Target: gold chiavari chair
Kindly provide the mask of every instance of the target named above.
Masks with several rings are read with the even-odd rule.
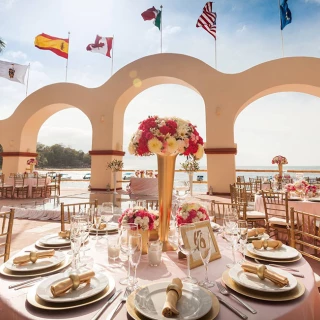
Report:
[[[278,238],[278,232],[282,233],[287,234],[287,239],[289,239],[289,234],[288,230],[290,222],[289,216],[288,203],[288,195],[286,191],[286,193],[280,192],[262,191],[263,200],[266,218],[266,226],[268,234],[271,236],[271,231],[275,237]]]
[[[2,198],[6,198],[10,197],[11,199],[13,192],[13,185],[11,185],[5,184],[5,174],[1,173],[3,174],[0,174],[0,197]]]
[[[149,211],[149,209],[152,210],[157,210],[159,209],[159,205],[158,200],[146,200],[146,207]]]
[[[25,184],[25,175],[16,174],[15,176],[14,174],[14,183],[13,196],[16,196],[18,199],[21,195],[21,197],[29,198],[28,197],[29,186]]]
[[[306,259],[310,258],[316,261],[320,262],[320,216],[296,210],[292,207],[290,209],[290,246],[298,250]],[[320,279],[319,275],[315,273],[315,278],[317,283],[318,289],[320,286]]]
[[[61,175],[59,174],[55,177],[54,181],[48,184],[47,184],[46,188],[46,192],[50,197],[52,194],[53,191],[55,196],[56,195],[58,194],[60,197],[60,191]]]
[[[235,204],[225,202],[221,202],[214,200],[212,200],[211,203],[211,210],[210,215],[213,216],[213,221],[221,225],[223,224],[223,221],[224,215],[235,208]]]
[[[32,186],[32,198],[41,197],[45,197],[46,195],[47,190],[47,186],[46,179],[47,179],[46,175],[37,175],[37,184],[34,186]]]
[[[8,212],[0,212],[0,227],[1,225],[0,234],[0,258],[4,256],[4,262],[5,262],[9,259],[12,234],[13,225],[14,213],[14,209],[10,209],[10,211]]]
[[[237,183],[245,183],[246,181],[245,182],[245,177],[243,176],[237,176]]]
[[[97,208],[98,206],[98,201],[96,198],[96,200],[89,202],[76,203],[72,204],[67,204],[61,203],[61,231],[65,231],[65,225],[66,223],[70,224],[71,222],[71,216],[76,214],[80,212],[82,210],[86,211],[90,208]]]
[[[262,181],[261,179],[253,178],[249,178],[249,181],[251,185],[251,191],[254,196],[257,192],[262,190]]]

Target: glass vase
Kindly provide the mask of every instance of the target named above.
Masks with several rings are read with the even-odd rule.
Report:
[[[114,187],[114,192],[112,193],[117,194],[116,188],[117,180],[116,174],[117,176],[117,171],[113,171],[113,175]]]
[[[191,171],[192,172],[188,172],[189,179],[190,195],[193,196],[193,172]]]

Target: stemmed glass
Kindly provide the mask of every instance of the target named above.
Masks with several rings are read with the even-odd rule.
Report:
[[[245,220],[241,220],[239,221],[238,222],[238,235],[240,246],[239,245],[239,250],[242,254],[243,257],[241,261],[239,261],[240,263],[244,262],[245,258],[245,254],[246,246],[248,235],[248,226],[246,221]]]
[[[130,263],[134,270],[133,276],[130,282],[129,286],[131,290],[135,290],[139,288],[139,286],[135,283],[137,283],[136,276],[136,271],[137,267],[140,262],[141,255],[142,251],[142,239],[141,234],[137,234],[135,235],[130,235],[129,238],[129,251],[130,257],[129,259]]]
[[[94,240],[97,240],[101,238],[98,234],[99,227],[101,223],[101,211],[99,209],[95,208],[93,214],[93,224],[96,230],[96,234],[95,237],[91,238]]]
[[[80,221],[79,216],[75,215],[71,217],[70,235],[71,247],[73,256],[72,265],[72,271],[78,272],[79,268],[79,253],[81,245],[82,235],[81,237],[82,230],[82,226]]]
[[[186,197],[187,194],[190,189],[190,186],[189,186],[187,181],[183,181],[175,180],[173,186],[174,194],[177,198],[179,205],[182,200],[182,199]]]
[[[125,278],[120,279],[120,284],[122,284],[126,285],[130,284],[130,263],[129,258],[130,254],[129,245],[129,238],[130,236],[134,236],[138,234],[138,225],[134,223],[128,223],[126,224],[122,224],[120,231],[120,249],[123,254],[127,256],[128,260],[128,268],[127,277]]]
[[[231,243],[233,262],[229,264],[227,264],[228,269],[229,268],[233,267],[236,263],[235,258],[235,250],[237,243],[238,239],[237,228],[238,227],[237,222],[237,217],[235,213],[234,209],[231,209],[225,213],[223,222],[224,224],[224,235],[225,239]]]
[[[208,278],[208,263],[209,263],[212,251],[212,245],[211,234],[207,231],[201,231],[198,236],[198,247],[200,254],[201,259],[205,267],[205,279],[198,284],[206,288],[209,288],[214,286],[214,282],[210,281]]]
[[[187,267],[188,273],[187,277],[183,278],[182,281],[185,282],[191,283],[195,283],[199,282],[195,278],[191,277],[190,268],[190,255],[191,255],[196,251],[197,247],[197,243],[193,240],[197,238],[195,236],[196,228],[195,224],[191,223],[182,223],[179,227],[178,244],[179,250],[187,256]]]
[[[103,219],[107,224],[108,227],[108,223],[112,220],[114,213],[114,207],[112,202],[103,202],[101,206],[101,214],[103,218]]]

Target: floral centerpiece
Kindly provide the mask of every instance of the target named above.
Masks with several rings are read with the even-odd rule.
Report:
[[[140,123],[138,129],[133,135],[129,144],[129,153],[139,156],[148,156],[156,154],[158,163],[158,172],[159,208],[159,237],[163,244],[163,251],[174,250],[168,241],[169,223],[172,201],[172,195],[175,165],[175,161],[178,154],[192,157],[196,160],[202,158],[204,151],[203,144],[203,140],[200,136],[195,126],[188,121],[175,117],[168,118],[168,117],[150,116]]]
[[[272,164],[277,164],[278,166],[279,171],[279,175],[276,175],[275,178],[276,182],[277,180],[278,190],[280,190],[282,189],[282,180],[283,176],[282,174],[283,170],[283,166],[284,164],[288,164],[288,162],[286,158],[283,156],[279,155],[272,158]]]
[[[288,192],[294,192],[300,195],[301,196],[307,195],[310,193],[311,193],[313,197],[315,195],[317,191],[317,187],[314,185],[308,185],[310,184],[306,181],[304,180],[301,180],[297,181],[293,184],[288,184],[285,186],[285,190]]]
[[[38,163],[36,159],[34,158],[29,159],[27,161],[27,165],[31,166],[30,167],[30,169],[26,169],[30,171],[30,173],[34,173],[33,172],[35,165],[39,164]]]
[[[187,157],[186,161],[184,163],[180,163],[183,169],[188,173],[189,179],[190,191],[190,195],[193,196],[193,173],[199,170],[200,169],[199,162],[193,158]]]
[[[209,216],[206,208],[200,204],[198,203],[194,203],[190,202],[190,203],[186,202],[179,207],[178,210],[176,217],[176,221],[179,227],[182,223],[193,223],[201,221],[209,220]]]
[[[279,156],[275,156],[272,160],[272,164],[288,164],[288,162],[286,158],[284,156],[278,155]]]
[[[117,183],[116,177],[116,173],[122,169],[124,164],[123,163],[121,160],[113,159],[112,161],[107,164],[107,168],[112,170],[113,174],[114,186],[114,194],[117,194],[116,187],[116,181]]]

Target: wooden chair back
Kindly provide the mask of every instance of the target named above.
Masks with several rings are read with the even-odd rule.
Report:
[[[297,211],[292,207],[290,209],[290,246],[296,248],[301,254],[305,256],[313,259],[320,262],[320,216],[304,212]]]
[[[67,204],[61,203],[61,231],[65,231],[65,225],[66,223],[70,224],[71,222],[71,216],[76,214],[83,210],[87,211],[90,208],[97,208],[98,206],[98,201],[96,198],[96,200],[89,202],[83,202],[79,203]]]
[[[10,211],[8,212],[0,212],[0,227],[1,225],[0,234],[0,258],[4,256],[4,262],[6,262],[9,258],[10,254],[10,250],[12,235],[13,224],[14,214],[14,209],[10,209]]]

